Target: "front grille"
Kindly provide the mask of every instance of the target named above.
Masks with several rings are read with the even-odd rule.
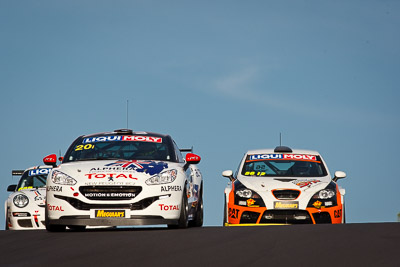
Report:
[[[312,224],[312,220],[308,212],[303,210],[266,210],[262,216],[260,222],[261,223],[269,223],[290,224]]]
[[[135,198],[141,191],[143,187],[137,186],[82,186],[78,188],[82,195],[91,200],[129,200]]]
[[[243,211],[240,221],[241,224],[246,223],[256,223],[260,214],[261,213],[255,212],[245,211],[244,213]]]
[[[300,194],[300,191],[296,190],[275,190],[272,192],[275,198],[281,200],[293,200],[298,198]]]
[[[138,210],[142,210],[146,208],[154,202],[160,198],[158,197],[151,197],[147,198],[135,203],[119,204],[92,204],[86,203],[75,198],[57,195],[55,195],[56,198],[61,199],[66,201],[72,206],[76,209],[80,210],[101,209],[123,209]]]
[[[30,219],[21,219],[19,220],[18,221],[18,225],[21,227],[27,228],[31,228],[33,227],[32,223]]]
[[[325,223],[330,224],[332,223],[330,214],[327,212],[321,212],[319,213],[314,213],[312,214],[314,218],[316,224],[323,224]]]

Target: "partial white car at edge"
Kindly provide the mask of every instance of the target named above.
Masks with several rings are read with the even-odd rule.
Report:
[[[8,186],[7,191],[12,192],[5,202],[5,230],[26,230],[45,229],[45,208],[46,186],[46,179],[52,167],[48,166],[37,166],[26,169],[25,171],[12,171],[13,175],[22,175],[18,183]]]

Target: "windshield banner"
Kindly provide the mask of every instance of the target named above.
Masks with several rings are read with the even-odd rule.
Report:
[[[250,155],[249,160],[260,160],[277,159],[296,160],[301,160],[316,161],[316,157],[315,155],[311,155],[293,154],[258,154],[254,155]]]

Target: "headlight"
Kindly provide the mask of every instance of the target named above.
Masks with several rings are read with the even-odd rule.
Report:
[[[66,185],[74,185],[78,182],[77,181],[68,175],[62,172],[55,170],[52,172],[52,176],[51,178],[53,182],[53,183],[57,184]]]
[[[173,169],[171,170],[165,171],[153,176],[146,180],[146,184],[149,185],[155,185],[171,183],[176,179],[177,175],[177,170]]]
[[[251,207],[264,207],[265,205],[260,195],[254,191],[250,189],[247,188],[237,180],[234,183],[235,190],[235,194],[234,203],[236,205]]]
[[[336,193],[334,190],[330,189],[326,189],[319,191],[316,195],[315,193],[316,198],[321,199],[328,199],[334,197]]]
[[[253,192],[251,190],[247,189],[242,189],[237,191],[236,190],[236,195],[242,198],[251,198],[253,194]]]
[[[16,204],[14,205],[20,208],[23,208],[28,205],[29,201],[28,197],[27,196],[22,194],[20,194],[16,195],[13,199],[13,203]]]
[[[309,207],[313,207],[318,209],[322,207],[328,207],[337,206],[336,188],[336,184],[334,183],[330,183],[326,188],[319,191],[314,194],[310,200],[307,206]]]

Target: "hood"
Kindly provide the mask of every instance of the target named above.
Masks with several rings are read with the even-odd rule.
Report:
[[[317,191],[325,188],[329,184],[331,180],[329,176],[319,177],[256,177],[250,177],[239,175],[238,179],[244,186],[257,192],[265,192],[270,191],[276,189],[292,189],[299,190],[304,192],[311,191]]]
[[[170,169],[177,169],[182,168],[182,164],[178,163],[160,161],[144,160],[98,160],[94,161],[83,161],[63,164],[53,170],[61,171],[75,179],[81,184],[93,185],[98,184],[110,185],[117,184],[121,184],[130,185],[144,182],[149,178]]]

